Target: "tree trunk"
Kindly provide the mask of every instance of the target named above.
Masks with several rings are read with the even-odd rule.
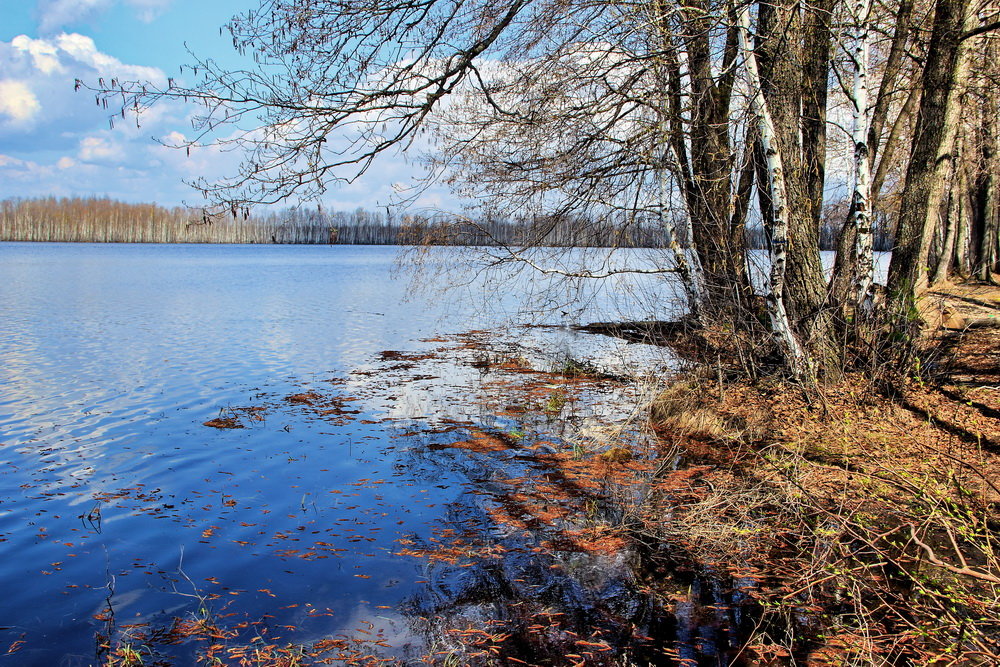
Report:
[[[897,13],[890,50],[883,68],[882,78],[875,98],[868,140],[870,152],[873,157],[878,154],[883,131],[888,117],[893,94],[899,87],[899,78],[909,36],[912,34],[909,24],[913,10],[913,0],[901,0]]]
[[[954,253],[954,271],[960,276],[965,278],[971,275],[971,264],[969,254],[971,224],[969,220],[968,189],[965,166],[959,163],[956,170],[955,181],[951,195],[955,201],[956,228],[956,245]]]
[[[950,279],[955,253],[955,247],[960,221],[960,199],[959,194],[953,183],[948,201],[948,211],[945,221],[945,234],[940,255],[939,255],[932,281],[934,285],[946,283]]]
[[[851,215],[847,224],[855,229],[856,282],[854,300],[859,312],[868,296],[874,275],[872,214],[869,207],[871,198],[871,177],[869,144],[870,114],[868,87],[870,38],[868,23],[871,5],[869,0],[859,0],[854,4],[852,21],[855,29],[853,61],[855,73],[852,95],[854,125],[853,129],[854,151],[854,190],[851,205]]]
[[[975,277],[980,281],[990,282],[998,260],[998,233],[997,180],[996,172],[1000,165],[998,154],[1000,150],[1000,139],[997,135],[1000,130],[1000,122],[997,117],[997,99],[992,89],[984,90],[981,94],[977,139],[977,154],[974,198],[975,208],[973,215],[977,231],[976,246],[973,253],[974,259],[973,269]]]
[[[892,163],[894,155],[901,142],[905,130],[918,105],[921,98],[919,86],[914,86],[909,93],[903,106],[893,124],[888,137],[883,143],[882,148],[878,155],[877,167],[871,185],[871,210],[876,211],[882,188]]]
[[[749,290],[749,281],[745,271],[745,246],[742,229],[731,226],[733,152],[730,139],[730,102],[734,72],[731,66],[736,53],[736,31],[729,29],[724,45],[721,68],[712,60],[715,47],[712,41],[713,18],[705,0],[682,0],[679,15],[685,32],[682,41],[690,86],[686,101],[689,111],[686,115],[687,127],[673,139],[675,151],[684,153],[690,173],[681,181],[692,224],[693,238],[704,277],[706,299],[715,309],[728,310]],[[680,70],[675,59],[675,87],[679,92]],[[681,119],[682,98],[677,95],[676,112]]]
[[[960,111],[960,90],[964,77],[960,37],[970,0],[935,0],[934,21],[921,84],[923,91],[917,115],[912,152],[901,199],[897,237],[889,272],[889,290],[893,298],[903,301],[904,312],[927,287],[929,253],[951,164]]]
[[[823,193],[825,152],[826,74],[829,70],[831,42],[829,7],[833,0],[820,0],[812,3],[793,0],[780,0],[768,11],[762,2],[758,30],[761,37],[762,73],[763,91],[774,121],[776,145],[781,154],[788,197],[788,261],[785,297],[789,316],[798,338],[804,345],[817,373],[827,379],[840,377],[842,352],[835,316],[836,310],[831,303],[819,251],[820,217]]]
[[[770,230],[770,271],[766,302],[773,335],[784,355],[792,375],[797,378],[805,378],[809,372],[808,359],[792,328],[784,303],[784,289],[786,270],[789,225],[786,181],[781,153],[776,144],[775,126],[761,86],[761,78],[749,36],[751,23],[748,6],[739,12],[739,44],[750,88],[752,114],[756,122],[767,167],[767,181],[771,204],[772,222]]]

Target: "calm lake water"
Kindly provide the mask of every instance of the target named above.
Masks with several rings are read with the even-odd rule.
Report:
[[[558,329],[526,329],[517,325],[540,322],[525,305],[545,306],[549,324],[668,315],[674,304],[653,278],[629,291],[618,281],[585,296],[585,314],[565,309],[564,293],[544,295],[539,283],[520,277],[512,291],[482,277],[453,292],[406,297],[408,282],[392,278],[395,249],[366,247],[50,245],[0,244],[0,591],[0,663],[23,665],[91,665],[135,649],[147,664],[186,664],[209,654],[231,665],[250,650],[273,651],[335,639],[341,652],[414,661],[428,653],[458,650],[444,623],[464,619],[466,633],[511,616],[496,601],[543,600],[552,614],[582,614],[611,634],[615,625],[592,611],[602,603],[640,634],[663,622],[649,601],[631,592],[628,568],[613,558],[550,546],[537,526],[509,521],[510,481],[552,476],[520,453],[528,448],[557,452],[573,446],[569,439],[619,423],[642,400],[630,384],[561,388],[550,378],[517,373],[515,367],[557,365],[567,351],[617,369],[671,363],[658,351]],[[215,418],[243,428],[214,428],[203,424]],[[542,297],[529,304],[520,290]]]

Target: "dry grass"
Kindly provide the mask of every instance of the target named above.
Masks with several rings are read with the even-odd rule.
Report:
[[[940,664],[1000,665],[1000,551],[997,513],[1000,473],[1000,393],[988,388],[933,386],[912,380],[895,399],[873,394],[865,377],[855,376],[826,389],[821,399],[791,385],[729,382],[722,393],[703,378],[686,379],[666,389],[652,412],[665,446],[686,451],[687,465],[661,476],[662,491],[646,514],[646,530],[683,551],[698,566],[756,578],[762,623],[745,647],[747,656],[820,665]]]

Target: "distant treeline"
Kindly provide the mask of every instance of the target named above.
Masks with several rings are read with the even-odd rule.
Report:
[[[38,199],[11,199],[0,202],[0,241],[160,243],[331,244],[362,245],[536,245],[558,247],[663,247],[664,235],[655,219],[624,224],[620,221],[587,220],[569,216],[536,216],[478,220],[455,217],[397,214],[389,210],[324,211],[313,209],[290,209],[248,217],[210,216],[200,210],[182,207],[167,208],[151,204],[130,204],[106,198],[46,198]],[[834,249],[838,227],[824,224],[821,234],[823,249]],[[766,238],[762,229],[752,227],[747,230],[751,247],[764,247]],[[877,234],[876,249],[889,249],[892,238],[883,231]],[[843,219],[838,214],[829,219]]]
[[[11,199],[0,202],[0,240],[11,241],[159,243],[335,244],[394,245],[414,244],[461,245],[534,244],[556,246],[591,246],[654,247],[662,244],[660,231],[652,225],[628,225],[623,228],[611,222],[585,221],[568,217],[473,221],[452,216],[427,216],[394,213],[390,210],[325,211],[313,209],[290,209],[242,218],[225,215],[209,216],[201,210],[181,207],[169,208],[148,204],[129,204],[105,198],[44,198],[40,199]]]
[[[212,224],[197,211],[180,207],[169,209],[154,204],[131,204],[104,198],[44,198],[40,199],[11,199],[0,202],[0,239],[7,241],[172,243],[259,243],[271,240],[257,223],[248,221],[229,221]]]

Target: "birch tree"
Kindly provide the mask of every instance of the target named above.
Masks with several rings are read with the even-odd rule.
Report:
[[[744,7],[739,13],[739,45],[745,68],[750,92],[751,110],[757,125],[766,165],[768,190],[771,205],[770,244],[770,271],[766,297],[767,308],[772,331],[780,346],[784,351],[792,372],[796,378],[802,378],[807,372],[806,356],[790,324],[784,301],[784,286],[788,238],[787,203],[786,186],[781,155],[775,143],[776,132],[767,101],[764,96],[756,57],[750,38],[751,22],[749,8]]]
[[[856,229],[856,271],[855,302],[860,312],[868,295],[874,277],[873,240],[872,218],[870,210],[871,186],[870,152],[868,146],[868,139],[871,127],[868,86],[869,74],[870,35],[869,24],[871,9],[870,0],[858,0],[852,3],[853,45],[852,61],[854,72],[851,100],[853,109],[854,177],[854,185],[851,206],[851,217],[847,224]]]
[[[513,210],[536,221],[522,243],[499,243],[505,259],[532,264],[530,246],[550,241],[559,220],[638,231],[658,223],[671,261],[662,269],[680,275],[694,321],[739,335],[769,335],[793,377],[835,379],[848,361],[850,340],[840,315],[844,301],[863,302],[872,281],[872,218],[888,209],[885,184],[909,157],[890,283],[900,294],[925,281],[929,248],[942,198],[957,104],[950,93],[965,75],[958,54],[962,41],[994,30],[988,23],[962,32],[971,0],[934,0],[929,37],[914,27],[922,13],[908,0],[895,7],[850,0],[852,97],[853,203],[831,284],[820,261],[821,214],[829,191],[826,170],[835,19],[842,14],[837,0],[787,0],[741,3],[730,0],[654,0],[650,3],[562,0],[270,0],[229,24],[235,46],[256,60],[244,70],[226,71],[209,62],[198,63],[195,82],[158,89],[146,82],[120,82],[100,94],[127,109],[141,109],[163,98],[186,99],[203,105],[191,142],[213,141],[244,152],[240,171],[224,182],[197,184],[206,195],[230,210],[292,198],[317,199],[335,182],[355,179],[380,156],[423,146],[432,177],[449,184],[478,211],[472,220],[491,220]],[[748,270],[747,228],[754,216],[766,222],[770,264],[760,301],[754,297]],[[884,46],[880,74],[873,76],[870,51],[876,37]],[[603,267],[585,267],[575,275],[593,278],[612,274]],[[738,72],[745,74],[750,96],[735,93]]]

